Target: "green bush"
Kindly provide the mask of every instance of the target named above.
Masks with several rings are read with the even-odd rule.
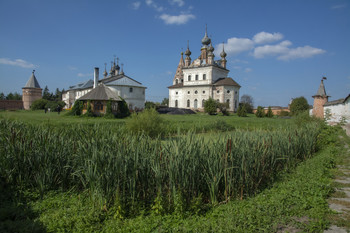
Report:
[[[210,97],[209,99],[204,102],[204,111],[210,115],[212,115],[216,114],[217,110],[217,103],[214,99]]]
[[[265,116],[264,109],[264,108],[260,106],[259,105],[255,114],[257,117],[261,118]]]
[[[80,116],[82,114],[83,108],[83,102],[78,100],[76,101],[75,102],[70,112],[69,111],[67,115]]]
[[[227,109],[228,107],[228,103],[217,103],[217,106],[222,114],[225,116],[229,116],[229,113]]]
[[[287,111],[281,110],[283,111],[280,111],[278,115],[281,117],[288,116],[291,114]]]
[[[268,113],[267,111],[266,117],[272,118],[274,115],[270,106],[268,108]]]
[[[90,99],[89,101],[88,99],[87,106],[87,110],[85,114],[84,115],[84,116],[89,117],[94,117],[95,116],[92,110],[91,103]]]
[[[143,112],[139,113],[134,113],[131,115],[131,119],[126,123],[127,130],[135,134],[143,133],[153,138],[164,135],[166,129],[164,120],[160,117],[159,113],[153,108],[149,109],[145,109]]]
[[[292,115],[296,115],[303,112],[308,110],[309,109],[309,105],[305,97],[300,97],[293,99],[293,100],[290,106],[290,110]]]
[[[237,115],[240,117],[247,117],[247,115],[246,104],[239,104],[238,110],[237,111]]]
[[[39,100],[35,100],[32,104],[30,108],[32,109],[30,110],[34,110],[45,109],[45,107],[48,102],[48,100],[44,99],[37,99]]]
[[[130,116],[130,112],[127,104],[125,100],[119,96],[119,99],[120,97],[122,101],[120,102],[118,102],[118,108],[116,117],[119,118],[124,118],[128,116]]]
[[[50,111],[56,111],[54,112],[61,111],[65,105],[65,102],[63,101],[48,101],[46,105],[45,106],[46,109],[50,109]]]

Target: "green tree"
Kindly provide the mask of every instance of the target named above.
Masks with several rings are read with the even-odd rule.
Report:
[[[237,111],[237,115],[240,117],[247,117],[247,115],[246,104],[242,103],[242,104],[240,103]]]
[[[272,118],[274,115],[270,106],[268,108],[268,113],[267,111],[266,117]]]
[[[39,100],[35,100],[32,104],[30,108],[32,109],[30,110],[34,110],[45,109],[45,107],[49,101],[45,99],[37,99]]]
[[[92,112],[91,102],[92,101],[88,100],[87,105],[87,110],[85,114],[83,115],[89,117],[93,117],[94,115],[93,110]]]
[[[164,98],[161,103],[161,105],[165,106],[169,106],[169,99],[168,98]]]
[[[49,91],[48,86],[45,86],[44,90],[43,91],[43,99],[50,100],[51,100],[51,95]]]
[[[255,114],[257,117],[261,118],[265,116],[264,109],[262,106],[258,106],[257,110]]]
[[[150,101],[146,101],[145,104],[145,109],[157,108],[156,107],[156,103]]]
[[[309,105],[305,97],[301,96],[303,97],[294,98],[290,106],[290,110],[292,115],[296,115],[305,111],[309,110]]]
[[[240,99],[240,104],[245,105],[245,106],[247,113],[253,113],[253,97],[249,95],[245,95],[247,94],[243,95]]]
[[[4,93],[2,91],[0,94],[0,100],[5,100],[6,98]]]
[[[229,114],[228,110],[227,112],[228,104],[229,103],[217,103],[217,109],[218,107],[220,111],[224,116],[228,116]]]
[[[75,101],[73,106],[71,110],[68,114],[68,115],[79,116],[82,114],[83,106],[83,102],[78,100],[76,101]]]
[[[214,115],[217,111],[217,103],[214,99],[210,97],[209,99],[204,102],[204,111],[210,115]]]
[[[125,100],[119,96],[119,98],[123,101],[119,102],[118,103],[118,108],[116,117],[118,118],[122,118],[126,117],[130,115],[130,111],[127,104]]]

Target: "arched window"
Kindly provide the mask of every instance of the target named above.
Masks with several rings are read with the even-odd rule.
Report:
[[[188,98],[187,103],[187,107],[190,107],[190,100]]]
[[[202,107],[204,108],[205,103],[205,99],[203,99],[202,102]]]
[[[206,80],[206,74],[203,74],[203,80]]]
[[[175,107],[178,107],[178,100],[175,100]]]
[[[227,107],[230,108],[230,100],[228,98],[226,102],[227,103]]]
[[[178,84],[178,79],[176,79],[176,84]]]
[[[195,75],[195,80],[198,80],[198,74]]]
[[[198,103],[198,100],[196,98],[194,101],[194,108],[197,109],[198,105],[197,107]]]
[[[191,75],[188,75],[188,81],[191,81]]]

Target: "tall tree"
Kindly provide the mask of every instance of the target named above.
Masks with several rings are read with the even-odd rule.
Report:
[[[161,103],[161,105],[166,106],[170,105],[169,104],[169,99],[168,98],[164,98]]]
[[[6,99],[5,95],[2,91],[0,94],[0,100],[2,100]]]
[[[242,97],[240,99],[240,104],[245,106],[246,112],[249,113],[253,113],[253,97],[249,95],[245,94],[246,95],[242,95]]]
[[[294,99],[293,100],[290,106],[290,110],[293,116],[294,115],[295,115],[308,110],[309,109],[309,105],[305,97],[302,96]]]
[[[43,99],[50,100],[51,100],[52,95],[51,95],[49,91],[48,86],[45,86],[44,90],[43,91]]]

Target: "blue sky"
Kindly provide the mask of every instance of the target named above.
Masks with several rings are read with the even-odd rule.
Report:
[[[61,89],[92,78],[94,67],[99,67],[102,73],[106,62],[108,71],[114,55],[120,58],[125,74],[141,82],[147,87],[146,100],[159,101],[168,96],[167,86],[171,85],[180,57],[181,50],[186,50],[188,39],[193,59],[199,56],[202,38],[207,24],[209,37],[211,36],[217,60],[224,41],[228,63],[229,75],[241,85],[240,95],[249,94],[254,98],[254,105],[270,106],[287,106],[291,98],[305,96],[311,105],[313,101],[312,96],[316,93],[322,76],[328,77],[325,83],[327,94],[331,96],[330,100],[346,97],[350,92],[350,0],[289,0],[281,1],[243,0],[197,1],[181,0],[99,1],[34,0],[28,1],[0,0],[0,93],[20,92],[30,76],[33,69],[42,88],[47,85],[52,92],[57,88]]]

